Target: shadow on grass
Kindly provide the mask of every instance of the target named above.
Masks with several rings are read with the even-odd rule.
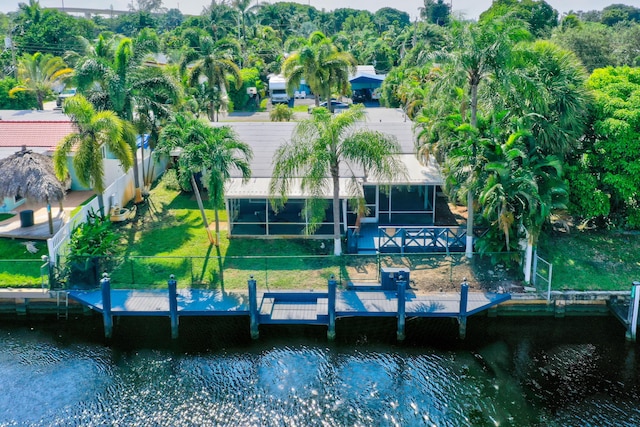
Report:
[[[329,241],[294,239],[231,239],[223,260],[223,267],[226,285],[235,287],[239,286],[246,287],[247,281],[252,275],[259,285],[269,288],[314,288],[325,287],[331,275],[339,277],[340,271],[339,260],[328,254],[330,246]]]

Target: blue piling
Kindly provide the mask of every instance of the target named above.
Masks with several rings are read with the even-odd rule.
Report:
[[[337,282],[332,274],[328,282],[328,327],[327,338],[331,341],[335,340],[336,334],[335,328],[336,310],[336,294]]]
[[[259,337],[258,305],[257,302],[257,288],[256,281],[252,275],[248,281],[249,304],[250,318],[250,331],[252,339],[258,339]]]
[[[103,318],[105,338],[109,339],[112,337],[113,327],[113,318],[111,310],[111,298],[110,279],[107,273],[103,273],[103,277],[100,281],[102,297],[103,311]]]
[[[405,332],[406,314],[406,286],[407,284],[405,280],[406,274],[403,270],[398,273],[397,288],[397,305],[398,303],[397,314],[398,318],[397,325],[397,341],[403,341],[406,336]]]
[[[468,294],[469,290],[469,286],[466,278],[463,278],[463,281],[461,285],[460,303],[459,316],[458,318],[459,322],[459,335],[460,339],[466,339],[467,318]]]
[[[179,327],[178,307],[177,300],[177,281],[175,280],[175,276],[171,273],[168,283],[169,305],[170,318],[171,326],[171,335],[172,339],[178,339]]]

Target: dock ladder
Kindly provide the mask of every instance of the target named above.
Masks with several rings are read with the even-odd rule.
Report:
[[[57,313],[57,319],[63,319],[67,320],[68,318],[69,300],[68,296],[68,292],[59,290],[56,291]]]

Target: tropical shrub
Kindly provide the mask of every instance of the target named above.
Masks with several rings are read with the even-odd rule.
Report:
[[[276,122],[286,121],[290,121],[293,117],[293,113],[292,109],[285,104],[279,104],[274,106],[270,113],[270,120]]]
[[[103,217],[91,210],[87,215],[87,222],[81,224],[74,229],[70,238],[65,266],[59,280],[66,282],[68,288],[90,288],[98,286],[100,273],[107,271],[113,267],[113,261],[119,237],[112,228],[112,224],[108,217]]]

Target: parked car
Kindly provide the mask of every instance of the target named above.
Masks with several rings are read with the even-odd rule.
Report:
[[[349,104],[335,100],[331,100],[331,106],[333,110],[333,111],[337,111],[346,109],[350,108],[350,104]],[[319,103],[319,107],[329,108],[327,103],[326,101]],[[316,108],[315,105],[312,105],[308,107],[308,113],[312,113],[313,109]]]
[[[56,100],[56,103],[57,107],[62,107],[64,100],[75,95],[77,93],[77,89],[75,88],[70,88],[62,91],[59,95]]]

